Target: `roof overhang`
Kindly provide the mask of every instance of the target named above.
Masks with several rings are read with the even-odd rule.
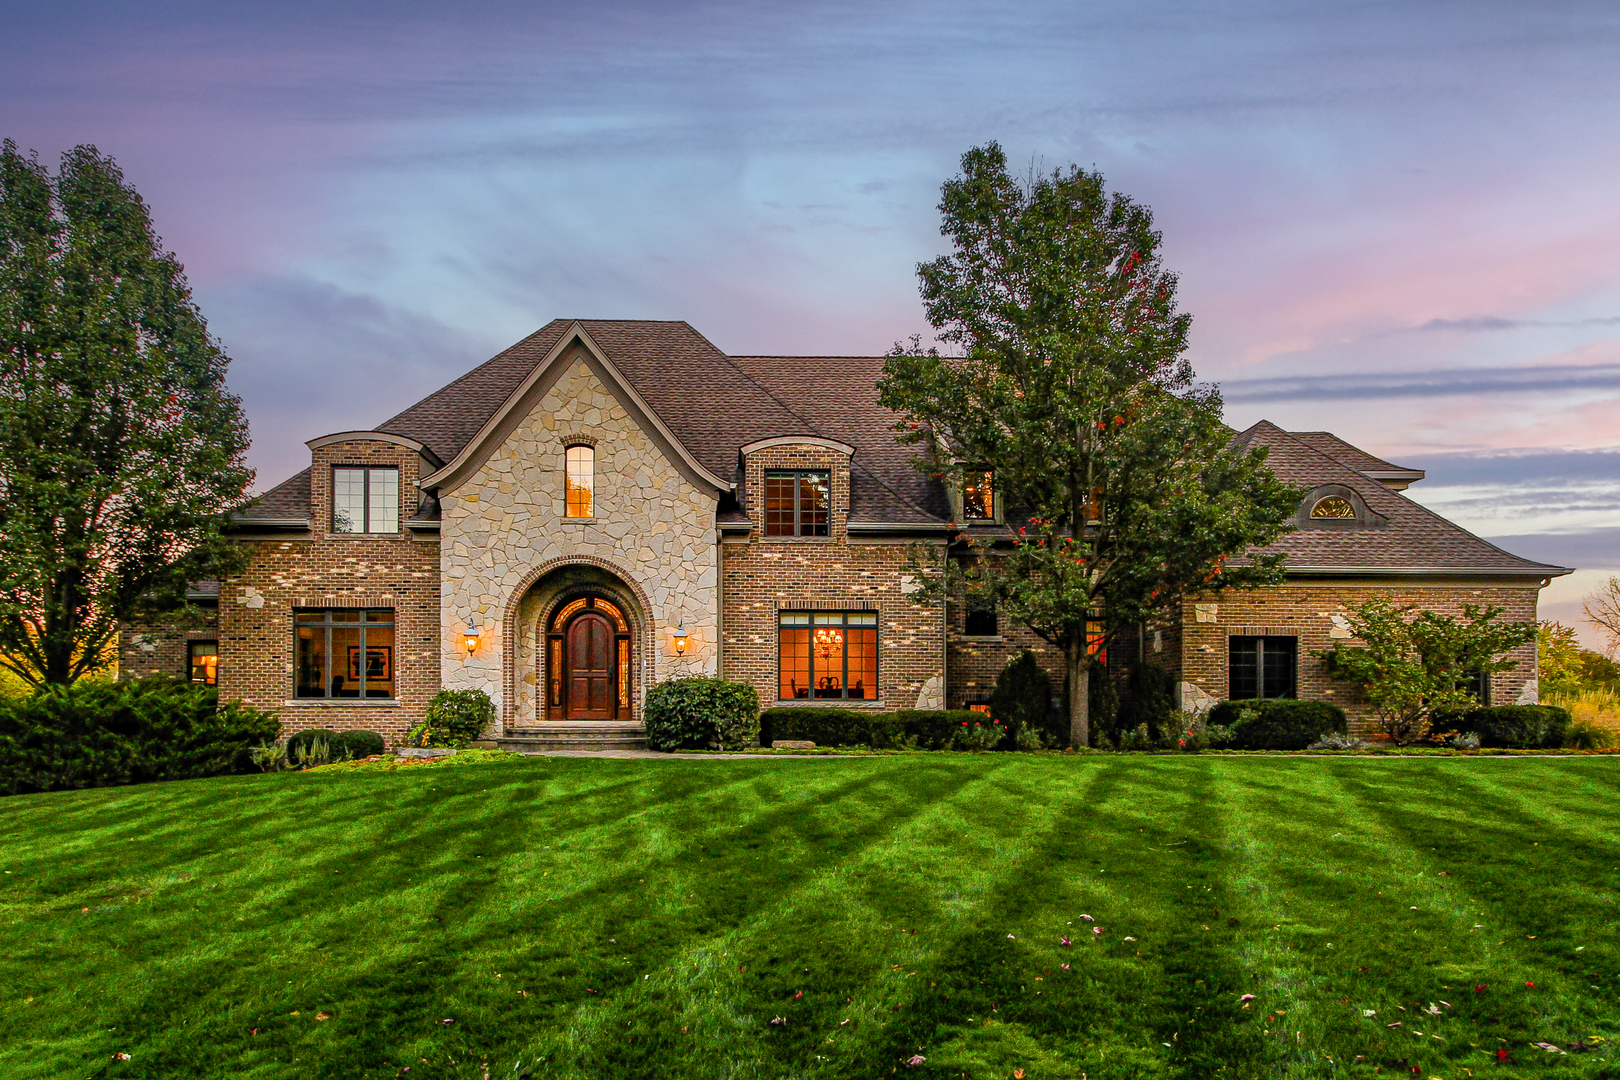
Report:
[[[567,362],[582,355],[588,367],[609,389],[654,442],[659,444],[675,465],[691,482],[723,492],[733,490],[736,486],[707,470],[686,448],[577,320],[564,332],[553,347],[451,462],[420,481],[421,488],[453,491],[475,471],[565,371]]]
[[[808,445],[830,450],[851,456],[855,453],[856,448],[852,445],[828,438],[810,435],[788,435],[766,438],[741,446],[739,451],[746,456],[757,451],[780,446],[799,445]]]
[[[896,522],[850,521],[846,523],[849,535],[921,535],[942,536],[952,531],[952,525],[944,522]]]
[[[358,441],[377,441],[401,446],[417,452],[437,466],[443,466],[442,459],[424,444],[417,440],[390,432],[372,431],[346,431],[326,435],[307,441],[306,444],[312,451],[336,443]]]
[[[1520,578],[1547,579],[1568,575],[1575,571],[1571,568],[1548,566],[1537,568],[1469,568],[1447,567],[1342,567],[1322,566],[1302,567],[1285,565],[1285,574],[1290,577],[1343,577],[1382,578],[1386,577],[1413,578],[1418,577],[1441,578]]]

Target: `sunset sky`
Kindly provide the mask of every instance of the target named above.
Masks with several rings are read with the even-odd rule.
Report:
[[[1153,208],[1193,326],[1191,355],[1201,377],[1222,383],[1232,425],[1268,418],[1288,429],[1326,429],[1400,464],[1429,470],[1410,495],[1520,555],[1582,568],[1543,593],[1543,616],[1576,622],[1580,596],[1620,563],[1620,6],[1610,3],[872,3],[117,3],[0,5],[0,132],[50,162],[75,143],[92,143],[119,161],[184,263],[250,414],[262,487],[307,463],[304,440],[332,431],[370,427],[553,317],[684,318],[729,353],[881,353],[923,324],[913,267],[939,253],[937,191],[966,148],[995,138],[1021,169],[1083,164]]]

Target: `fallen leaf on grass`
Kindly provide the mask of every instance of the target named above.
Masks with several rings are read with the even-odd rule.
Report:
[[[927,1058],[919,1054],[912,1057],[905,1062],[910,1067],[914,1067],[919,1066],[925,1063]]]
[[[331,1018],[332,1014],[330,1012],[322,1011],[316,1014],[315,1019],[318,1021],[325,1021]]]
[[[1126,936],[1123,940],[1127,942],[1134,942],[1138,940],[1134,937]]]
[[[1245,994],[1239,997],[1240,1002],[1248,1002],[1256,999],[1256,995],[1250,994]]]
[[[1089,922],[1094,922],[1093,917],[1088,914],[1081,914],[1079,917]]]
[[[1068,947],[1072,946],[1072,941],[1066,937],[1060,937],[1060,945],[1064,947]]]
[[[110,1056],[112,1060],[126,1061],[131,1060],[131,1054],[120,1052]]]
[[[1372,1017],[1376,1015],[1376,1010],[1367,1009],[1363,1011],[1364,1017]]]

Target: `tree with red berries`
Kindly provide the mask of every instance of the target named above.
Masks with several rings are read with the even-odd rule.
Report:
[[[1161,238],[1148,208],[1106,188],[1101,174],[1072,167],[1020,181],[1009,175],[1003,150],[993,142],[963,155],[961,175],[943,184],[941,230],[955,250],[917,268],[927,316],[946,352],[914,342],[890,352],[880,386],[882,403],[900,414],[899,437],[924,449],[918,465],[959,484],[967,470],[992,469],[995,492],[1016,528],[1013,538],[976,553],[968,590],[993,597],[999,609],[1063,651],[1067,663],[1070,745],[1089,746],[1089,681],[1094,655],[1119,633],[1174,610],[1185,593],[1260,586],[1281,580],[1281,556],[1250,554],[1285,531],[1300,496],[1265,468],[1264,451],[1239,448],[1222,422],[1219,389],[1195,383],[1185,352],[1191,316],[1176,312],[1176,277],[1160,263]]]

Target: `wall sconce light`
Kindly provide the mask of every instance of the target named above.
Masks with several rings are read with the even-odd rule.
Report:
[[[683,623],[678,624],[674,632],[673,643],[677,656],[683,656],[689,644],[689,638]]]
[[[474,652],[476,648],[481,635],[480,629],[475,626],[469,625],[464,632],[463,636],[465,645],[469,656]]]

